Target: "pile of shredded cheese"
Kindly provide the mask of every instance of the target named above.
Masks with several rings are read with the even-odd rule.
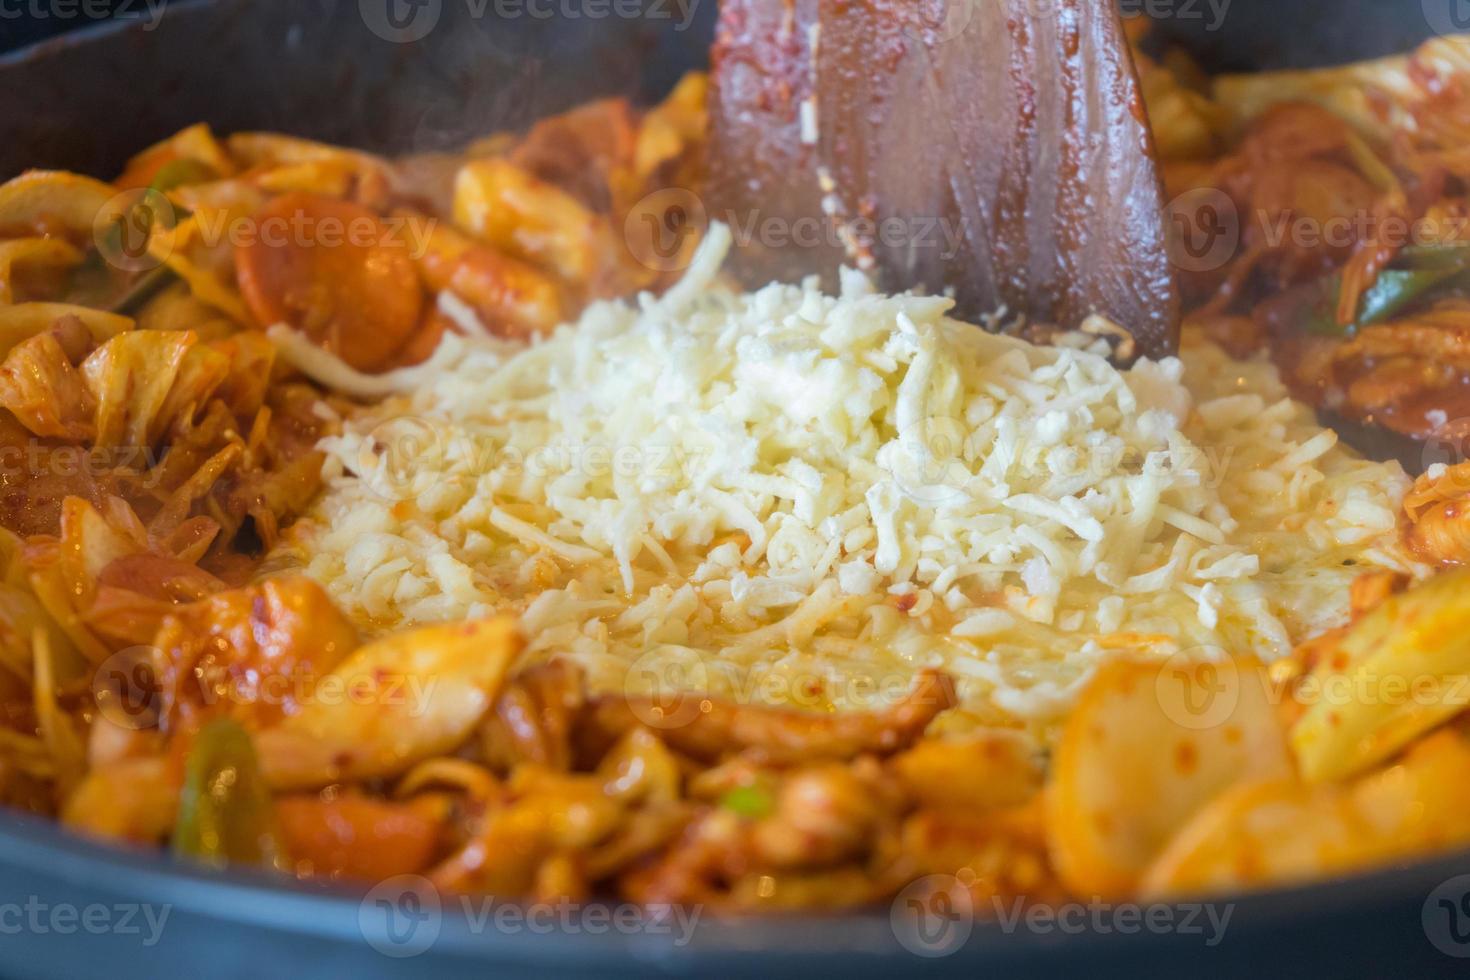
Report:
[[[457,337],[401,382],[411,390],[346,419],[343,435],[326,440],[328,491],[291,537],[286,557],[320,580],[370,632],[510,610],[522,614],[531,658],[572,657],[597,689],[635,692],[690,687],[748,700],[837,709],[866,707],[907,688],[918,668],[943,666],[958,679],[963,711],[950,724],[1012,724],[1044,732],[1062,716],[1094,667],[1107,656],[1252,651],[1268,659],[1345,618],[1349,582],[1368,567],[1410,568],[1396,543],[1396,510],[1408,483],[1399,466],[1358,459],[1286,393],[1267,362],[1238,363],[1197,337],[1181,356],[1119,371],[1094,347],[1041,348],[946,318],[947,298],[879,295],[862,275],[847,273],[835,298],[810,283],[736,292],[718,278],[730,236],[716,225],[683,280],[663,297],[594,304],[579,321],[528,347]],[[287,357],[350,390],[352,373],[296,347]]]

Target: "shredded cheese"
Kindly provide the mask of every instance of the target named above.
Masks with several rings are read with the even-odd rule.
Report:
[[[943,665],[959,679],[963,708],[951,725],[1004,723],[1048,730],[1102,657],[1235,649],[1275,659],[1308,635],[1343,622],[1349,582],[1368,566],[1413,570],[1395,541],[1396,509],[1409,481],[1396,464],[1365,461],[1341,448],[1305,407],[1290,400],[1267,362],[1236,362],[1198,337],[1177,357],[1119,370],[1092,349],[1040,348],[948,319],[946,297],[879,295],[865,277],[848,271],[835,297],[810,282],[739,293],[717,282],[730,234],[715,225],[684,279],[662,297],[594,304],[577,322],[528,347],[451,337],[425,366],[370,384],[313,360],[313,376],[357,394],[405,391],[347,421],[343,434],[326,440],[328,492],[290,538],[291,555],[371,631],[508,609],[524,615],[532,658],[573,657],[598,689],[639,691],[674,684],[763,701],[855,709],[907,687],[917,669]],[[393,444],[398,429],[417,433],[407,448]]]

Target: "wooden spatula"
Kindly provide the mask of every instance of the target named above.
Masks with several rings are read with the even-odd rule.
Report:
[[[1162,191],[1151,135],[1120,19],[1111,0],[723,0],[713,62],[711,178],[708,194],[711,216],[734,224],[742,274],[752,282],[815,272],[829,275],[843,262],[873,270],[885,288],[954,289],[960,316],[980,317],[1003,306],[1034,321],[1072,329],[1093,313],[1102,313],[1132,333],[1142,353],[1171,353],[1177,345],[1178,299],[1166,249]]]

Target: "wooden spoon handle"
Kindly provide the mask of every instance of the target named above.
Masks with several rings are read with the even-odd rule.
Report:
[[[1132,332],[1145,354],[1168,354],[1177,347],[1178,297],[1167,253],[1161,181],[1137,79],[1118,15],[1110,0],[724,0],[714,54],[710,201],[712,217],[736,222],[743,272],[753,280],[812,272],[830,274],[843,260],[873,270],[886,288],[954,288],[960,315],[974,318],[1004,307],[1036,321],[1074,328],[1092,313],[1102,313]]]

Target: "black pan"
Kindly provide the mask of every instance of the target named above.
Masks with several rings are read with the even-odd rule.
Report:
[[[385,895],[210,871],[74,839],[47,822],[0,814],[0,972],[8,976],[192,977],[273,975],[546,977],[701,973],[712,976],[888,976],[909,971],[969,977],[1316,976],[1466,976],[1470,963],[1470,876],[1470,854],[1338,881],[1215,903],[1215,916],[1231,915],[1221,940],[1210,945],[1206,918],[1186,907],[1167,910],[1174,928],[1149,927],[1140,909],[1074,908],[1065,921],[1000,924],[930,916],[923,937],[912,931],[904,904],[859,915],[697,922],[689,943],[680,943],[679,924],[619,931],[595,908],[521,924],[446,901],[436,916]],[[644,17],[593,16],[597,11],[628,11],[628,0],[380,0],[200,0],[173,4],[151,30],[138,21],[101,26],[0,59],[0,179],[32,166],[65,167],[110,177],[136,149],[200,119],[222,130],[275,129],[388,152],[449,148],[473,136],[526,123],[589,98],[618,91],[654,99],[686,69],[702,64],[714,17],[713,0],[643,0]],[[1456,0],[1215,0],[1124,0],[1124,5],[1159,16],[1162,32],[1187,44],[1215,70],[1315,65],[1391,53],[1455,24]],[[435,29],[411,44],[387,41],[373,32],[390,1],[404,14],[439,15]],[[391,911],[398,912],[398,946],[382,934]]]

